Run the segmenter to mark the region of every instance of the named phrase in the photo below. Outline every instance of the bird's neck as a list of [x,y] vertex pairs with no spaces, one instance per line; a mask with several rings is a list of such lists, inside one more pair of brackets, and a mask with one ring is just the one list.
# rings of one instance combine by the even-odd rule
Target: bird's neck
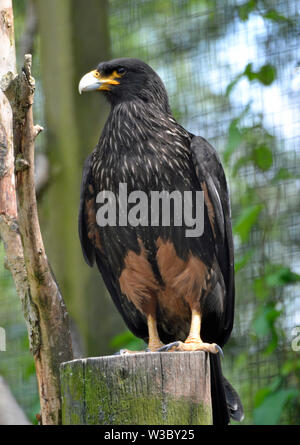
[[127,183],[133,190],[138,189],[145,190],[152,189],[159,190],[163,187],[171,187],[174,182],[174,174],[181,175],[183,184],[188,174],[191,162],[190,143],[191,135],[177,123],[171,114],[164,112],[157,107],[135,101],[123,103],[113,108],[106,123],[94,155],[95,174],[96,182],[107,190],[118,189],[119,183]]
[[164,111],[162,107],[137,99],[131,101],[123,102],[113,107],[108,118],[98,145],[98,149],[103,152],[107,151],[116,151],[120,156],[122,150],[124,153],[149,151],[152,147],[158,150],[162,147],[168,145],[168,141],[176,145],[182,145],[182,150],[186,149],[187,142],[190,138],[190,134],[178,124],[170,112]]

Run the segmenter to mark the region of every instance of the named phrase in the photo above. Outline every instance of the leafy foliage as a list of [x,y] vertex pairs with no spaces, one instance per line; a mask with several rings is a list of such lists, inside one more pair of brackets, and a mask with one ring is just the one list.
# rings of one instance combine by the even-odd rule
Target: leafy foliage
[[[285,310],[282,297],[287,287],[299,282],[300,276],[291,269],[289,265],[274,263],[269,251],[279,238],[278,226],[280,221],[278,210],[282,197],[279,185],[282,181],[290,180],[294,178],[285,166],[283,159],[275,164],[277,140],[264,128],[261,117],[257,116],[257,123],[251,126],[244,125],[248,113],[253,113],[250,103],[230,124],[228,130],[228,140],[224,153],[224,161],[237,184],[238,198],[235,204],[238,215],[235,221],[233,230],[239,241],[239,249],[244,253],[236,262],[237,279],[249,262],[255,258],[258,269],[253,284],[253,292],[256,298],[256,303],[249,328],[253,345],[263,344],[262,354],[271,360],[281,348],[283,358],[280,372],[270,383],[257,391],[254,402],[253,419],[255,424],[267,424],[274,425],[280,423],[284,416],[290,418],[289,423],[294,423],[300,410],[299,396],[300,370],[300,361],[291,350],[284,348],[286,334],[284,330]],[[252,63],[248,63],[243,72],[237,75],[227,86],[226,93],[229,97],[237,84],[243,77],[250,82],[257,81],[266,88],[272,85],[278,77],[276,67],[268,63],[255,70]],[[238,9],[239,18],[243,21],[247,20],[252,12],[259,14],[258,1],[251,0],[241,5]],[[266,20],[271,20],[280,23],[290,20],[271,9],[261,15]],[[247,355],[243,351],[236,359],[237,367],[247,367]],[[252,175],[244,175],[250,171]]]

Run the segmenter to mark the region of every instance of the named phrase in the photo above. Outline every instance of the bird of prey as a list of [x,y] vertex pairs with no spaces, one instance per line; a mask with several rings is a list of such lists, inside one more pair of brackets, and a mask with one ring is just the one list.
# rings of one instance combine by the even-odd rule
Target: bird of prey
[[[82,77],[79,84],[79,92],[98,91],[103,93],[111,105],[111,110],[96,148],[85,161],[82,180],[79,216],[79,234],[84,257],[89,266],[96,264],[113,300],[129,329],[148,344],[147,351],[207,351],[210,357],[213,418],[214,424],[228,424],[230,416],[237,420],[243,419],[243,409],[237,393],[222,374],[220,360],[221,349],[228,339],[233,326],[234,310],[234,258],[229,196],[224,172],[218,155],[212,146],[202,137],[193,135],[182,127],[173,117],[164,85],[157,73],[148,65],[140,60],[131,58],[121,58],[99,63],[95,69]],[[191,214],[195,216],[198,196],[197,191],[202,192],[203,212],[203,232],[187,237],[187,230],[191,228],[181,210],[175,209],[174,192],[185,197],[185,192],[192,193],[190,202]],[[155,192],[169,195],[170,217],[166,224],[160,213],[169,201],[160,201],[159,216],[147,223],[144,217],[151,214],[151,200],[138,211],[134,208],[138,202],[136,190],[149,198]],[[115,209],[116,215],[102,224],[98,212],[103,202],[107,203],[106,212]],[[127,196],[131,195],[130,201],[120,204],[120,185],[126,185]],[[136,213],[132,224],[123,222],[131,211]]]

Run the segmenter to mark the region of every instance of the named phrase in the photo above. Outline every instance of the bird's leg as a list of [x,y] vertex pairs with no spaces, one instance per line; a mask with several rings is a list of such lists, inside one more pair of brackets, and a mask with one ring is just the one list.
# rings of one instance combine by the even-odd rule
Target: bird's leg
[[147,317],[148,332],[149,336],[148,348],[151,352],[155,352],[159,350],[163,345],[163,344],[160,339],[159,336],[157,329],[157,324],[155,316],[151,314],[150,313]]
[[147,315],[147,319],[148,333],[149,337],[148,346],[146,350],[138,351],[132,351],[127,349],[123,349],[121,350],[117,353],[118,355],[131,354],[150,352],[155,352],[159,350],[160,348],[164,346],[159,337],[159,335],[157,329],[157,324],[156,319],[154,315],[150,313],[150,314]]
[[201,316],[199,312],[195,310],[192,310],[191,320],[190,331],[188,336],[185,342],[187,344],[192,343],[190,344],[202,342],[201,341],[200,335],[201,325]]
[[203,351],[210,352],[215,354],[222,351],[218,345],[214,343],[207,343],[203,342],[200,336],[201,324],[201,315],[198,310],[192,309],[191,323],[190,330],[189,334],[184,343],[180,341],[173,342],[160,348],[160,351]]

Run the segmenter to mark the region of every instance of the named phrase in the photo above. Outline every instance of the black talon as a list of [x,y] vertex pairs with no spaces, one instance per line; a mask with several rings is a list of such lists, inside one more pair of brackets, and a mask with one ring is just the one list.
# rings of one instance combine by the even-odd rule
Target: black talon
[[224,354],[222,348],[218,345],[217,344],[215,345],[220,354],[222,358],[224,358]]
[[170,343],[166,345],[165,345],[158,349],[158,352],[165,352],[170,351],[168,350],[174,346],[178,346],[179,344],[179,342],[177,341]]

